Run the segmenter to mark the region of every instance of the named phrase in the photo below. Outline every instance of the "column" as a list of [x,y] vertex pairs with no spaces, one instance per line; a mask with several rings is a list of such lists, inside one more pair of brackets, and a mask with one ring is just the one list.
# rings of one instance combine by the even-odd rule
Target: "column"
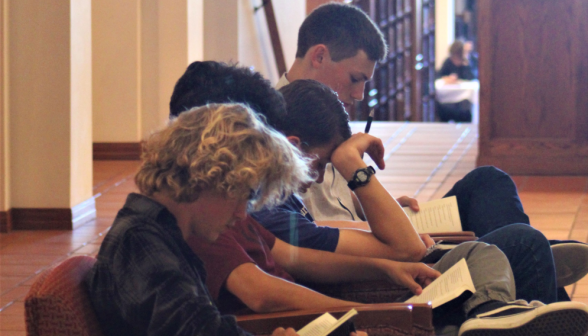
[[71,229],[95,217],[95,208],[92,196],[92,163],[91,140],[92,129],[91,13],[90,0],[53,0],[49,1],[25,0],[8,0],[4,1],[8,28],[5,33],[4,69],[3,140],[3,171],[4,183],[3,208],[10,211],[11,224],[14,229]]
[[437,0],[435,4],[436,5],[435,12],[435,65],[436,69],[440,69],[443,63],[448,56],[448,49],[455,39],[455,0]]

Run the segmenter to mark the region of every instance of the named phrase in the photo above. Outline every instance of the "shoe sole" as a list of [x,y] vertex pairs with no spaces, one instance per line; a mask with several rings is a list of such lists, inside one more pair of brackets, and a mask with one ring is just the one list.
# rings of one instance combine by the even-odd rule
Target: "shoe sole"
[[[552,336],[556,335],[575,336],[584,336],[588,335],[588,312],[585,305],[580,303],[568,302],[563,305],[578,305],[577,309],[571,308],[554,310],[554,306],[558,303],[538,308],[537,316],[519,326],[499,329],[492,326],[492,318],[485,319],[483,324],[487,325],[470,330],[464,331],[459,336]],[[541,314],[542,308],[552,310]],[[501,318],[496,318],[496,323]]]
[[[564,243],[562,244],[552,245],[552,251],[556,270],[557,280],[557,287],[564,287],[575,283],[588,274],[588,245],[577,243]],[[569,270],[572,270],[571,274],[567,275],[566,273],[570,273]]]

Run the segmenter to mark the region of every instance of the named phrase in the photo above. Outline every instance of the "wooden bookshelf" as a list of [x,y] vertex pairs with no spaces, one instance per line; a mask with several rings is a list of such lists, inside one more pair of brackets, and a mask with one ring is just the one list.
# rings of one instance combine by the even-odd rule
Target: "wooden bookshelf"
[[355,0],[351,2],[366,12],[378,25],[385,37],[389,46],[389,52],[386,60],[377,64],[373,80],[366,85],[364,101],[360,103],[357,111],[351,113],[351,118],[355,120],[365,120],[372,107],[375,111],[375,120],[393,120],[430,121],[434,120],[434,87],[435,71],[434,67],[435,59],[434,51],[435,35],[435,0]]

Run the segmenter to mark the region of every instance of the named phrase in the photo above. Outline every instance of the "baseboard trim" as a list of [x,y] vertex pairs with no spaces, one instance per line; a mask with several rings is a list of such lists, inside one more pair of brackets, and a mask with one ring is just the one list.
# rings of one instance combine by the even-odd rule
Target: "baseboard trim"
[[12,224],[11,211],[9,210],[7,211],[0,211],[0,232],[3,233],[7,233],[11,231],[12,229]]
[[15,230],[72,230],[96,218],[96,209],[94,196],[89,199],[71,208],[12,208],[9,212],[11,219],[11,228]]
[[68,208],[12,208],[11,211],[13,226],[13,230],[72,230],[72,210]]
[[131,142],[105,143],[97,142],[93,144],[93,160],[140,160],[141,156],[142,148],[142,142]]

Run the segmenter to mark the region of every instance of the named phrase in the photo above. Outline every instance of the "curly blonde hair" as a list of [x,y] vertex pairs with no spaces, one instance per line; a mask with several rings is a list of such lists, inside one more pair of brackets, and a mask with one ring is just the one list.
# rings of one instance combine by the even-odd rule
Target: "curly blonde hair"
[[206,106],[194,108],[174,119],[167,128],[152,135],[145,144],[142,157],[144,161],[134,180],[142,194],[150,196],[159,191],[177,202],[194,202],[203,190],[217,191],[229,198],[244,198],[251,197],[251,205],[255,209],[278,204],[291,194],[297,191],[301,184],[313,181],[308,171],[310,161],[281,134],[263,124],[252,110],[242,104],[213,104]]

